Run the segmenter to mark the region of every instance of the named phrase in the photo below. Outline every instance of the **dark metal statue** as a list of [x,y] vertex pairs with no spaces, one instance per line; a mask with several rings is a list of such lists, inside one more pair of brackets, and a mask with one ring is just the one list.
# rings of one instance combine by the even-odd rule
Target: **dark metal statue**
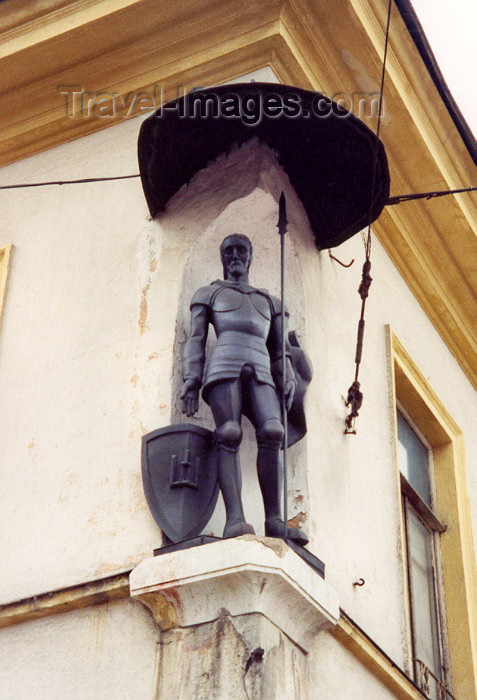
[[[181,397],[184,413],[191,417],[198,410],[199,392],[202,385],[202,396],[211,408],[216,426],[214,441],[217,454],[219,484],[225,504],[226,520],[223,537],[232,537],[255,532],[245,519],[241,496],[241,472],[238,451],[242,437],[241,416],[247,416],[255,428],[257,441],[257,470],[265,511],[265,535],[275,537],[286,537],[303,546],[308,541],[304,533],[296,528],[285,528],[280,505],[280,450],[284,435],[278,391],[284,391],[287,410],[292,409],[297,383],[291,360],[292,349],[290,343],[286,343],[286,381],[283,387],[282,326],[279,300],[266,291],[249,286],[249,269],[253,258],[252,244],[245,235],[233,234],[226,237],[219,248],[225,277],[199,289],[192,298],[190,335],[185,347],[183,366],[184,385]],[[214,327],[217,341],[206,363],[206,346],[209,324]],[[302,427],[293,441],[302,437],[306,428]]]

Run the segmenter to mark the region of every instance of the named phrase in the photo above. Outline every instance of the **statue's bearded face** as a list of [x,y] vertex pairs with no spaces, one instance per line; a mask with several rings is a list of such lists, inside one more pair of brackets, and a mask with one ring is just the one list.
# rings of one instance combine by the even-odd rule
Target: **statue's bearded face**
[[221,245],[220,249],[225,279],[239,278],[248,272],[252,259],[252,247],[249,239],[245,236],[239,234],[235,234],[225,238]]

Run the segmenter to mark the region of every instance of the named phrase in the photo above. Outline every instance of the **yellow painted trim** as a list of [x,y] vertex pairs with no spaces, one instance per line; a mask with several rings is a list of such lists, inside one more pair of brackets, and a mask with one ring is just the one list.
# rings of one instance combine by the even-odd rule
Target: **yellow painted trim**
[[[415,62],[415,56],[410,55],[414,46],[405,44],[399,35],[400,41],[399,45],[392,42],[388,51],[387,64],[388,77],[396,87],[410,116],[413,120],[426,146],[439,168],[450,190],[461,186],[455,183],[462,182],[462,176],[467,177],[462,168],[459,160],[455,158],[454,144],[447,139],[443,127],[443,119],[435,116],[434,110],[428,110],[429,102],[422,99],[423,88],[427,72],[421,60]],[[378,52],[382,52],[384,39],[383,28],[383,10],[388,9],[380,0],[350,0],[367,34]],[[466,217],[472,224],[473,231],[477,234],[477,209],[470,198],[457,198],[457,202]],[[391,16],[395,30],[402,27],[402,20],[396,7],[393,7]],[[441,102],[436,87],[429,83],[428,91],[436,90],[437,104]],[[414,76],[418,71],[423,77],[418,83]],[[392,39],[397,37],[395,32]],[[404,36],[409,35],[405,31]]]
[[[446,250],[436,238],[437,229],[420,208],[411,206],[409,211],[399,207],[388,207],[373,226],[375,232],[405,281],[471,382],[477,388],[477,339],[475,317],[477,313],[471,271],[465,271],[471,261],[476,259],[477,251],[472,253],[471,246],[467,248],[467,264],[462,253],[466,250],[459,250],[459,235]],[[443,218],[440,225],[447,221],[448,231],[458,224],[452,222],[452,206],[446,212],[442,211]],[[460,261],[451,260],[451,246]],[[447,273],[440,268],[448,262]]]
[[21,51],[27,47],[58,36],[80,26],[86,22],[90,22],[137,3],[137,0],[37,0],[33,3],[29,0],[10,0],[7,7],[2,8],[2,44],[0,48],[0,57]]
[[[398,453],[398,431],[396,405],[397,405],[396,388],[396,369],[393,355],[391,326],[388,323],[385,327],[386,339],[387,360],[389,371],[388,400],[389,398],[388,408],[389,412],[392,417],[393,429],[394,458],[395,472],[395,494],[396,502],[399,503],[399,533],[398,550],[402,563],[402,571],[407,573],[408,567],[408,561],[406,541],[406,533],[403,512],[403,506]],[[410,610],[410,594],[408,585],[405,577],[403,577],[403,593],[405,616],[405,627],[407,658],[407,670],[412,669],[413,665],[412,658],[412,636]]]
[[1,317],[5,297],[9,266],[12,245],[8,243],[8,245],[0,249],[0,315]]
[[331,634],[349,651],[400,700],[421,700],[424,696],[413,684],[369,638],[351,622],[342,611],[338,624],[330,630]]
[[390,331],[393,357],[396,395],[432,448],[433,453],[437,498],[436,509],[438,518],[446,524],[448,530],[440,535],[447,627],[452,681],[454,693],[458,699],[477,700],[477,572],[469,496],[467,483],[464,435],[394,333]]
[[129,570],[120,574],[113,576],[42,594],[0,606],[0,629],[25,622],[63,613],[73,610],[126,598],[130,598],[129,591]]

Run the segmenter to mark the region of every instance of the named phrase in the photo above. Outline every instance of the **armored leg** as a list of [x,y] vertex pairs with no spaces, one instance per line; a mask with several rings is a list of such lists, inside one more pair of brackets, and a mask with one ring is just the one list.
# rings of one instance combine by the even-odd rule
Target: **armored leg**
[[223,496],[226,513],[226,521],[223,537],[232,537],[247,534],[255,534],[252,526],[246,523],[242,505],[241,492],[242,479],[238,451],[242,436],[242,430],[240,425],[241,409],[241,385],[240,380],[223,381],[210,389],[209,402],[216,425],[214,436],[218,451],[219,484]]
[[248,394],[246,398],[247,415],[255,426],[258,447],[257,458],[257,471],[264,504],[265,518],[265,535],[275,537],[288,538],[303,546],[307,543],[308,539],[304,532],[296,528],[286,527],[282,517],[281,500],[280,495],[282,478],[280,472],[280,463],[279,450],[282,445],[284,432],[281,420],[281,412],[277,394],[274,388],[268,385],[251,382],[248,386]]
[[244,402],[245,412],[255,427],[257,442],[257,472],[263,500],[266,521],[273,519],[281,518],[280,494],[281,488],[281,478],[279,466],[279,450],[281,446],[284,432],[280,415],[280,406],[275,388],[267,384],[261,384],[254,380],[246,385]]
[[256,430],[257,444],[257,471],[264,504],[265,517],[266,521],[281,517],[280,492],[281,488],[280,480],[279,459],[279,451],[283,438],[283,427],[280,421],[276,418],[269,418]]

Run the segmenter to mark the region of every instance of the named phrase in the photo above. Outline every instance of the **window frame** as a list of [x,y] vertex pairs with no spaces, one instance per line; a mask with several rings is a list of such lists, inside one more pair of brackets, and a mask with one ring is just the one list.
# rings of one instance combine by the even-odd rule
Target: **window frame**
[[[464,435],[389,325],[386,329],[390,370],[390,405],[395,443],[396,490],[400,505],[401,518],[400,533],[403,582],[406,582],[407,566],[405,547],[405,525],[403,515],[403,502],[397,445],[397,417],[396,410],[398,406],[431,451],[433,463],[434,489],[434,514],[443,526],[447,526],[438,536],[441,544],[437,555],[441,564],[441,603],[445,599],[446,636],[443,663],[450,662],[450,671],[447,675],[447,681],[455,698],[477,698],[477,575],[469,496],[467,485]],[[404,586],[405,609],[409,610],[408,590]],[[412,648],[409,623],[408,626],[408,653]],[[410,653],[408,665],[414,669]]]
[[[407,614],[411,652],[411,666],[414,681],[421,687],[419,679],[423,670],[427,668],[422,659],[418,658],[416,634],[416,614],[413,596],[413,575],[409,557],[412,547],[410,533],[410,520],[411,516],[417,519],[429,535],[432,580],[428,582],[432,587],[433,605],[435,609],[435,630],[432,641],[437,647],[439,669],[429,669],[436,679],[444,685],[447,691],[446,700],[453,697],[448,679],[450,667],[447,640],[446,617],[440,553],[440,534],[446,531],[446,527],[435,514],[436,495],[432,449],[414,421],[410,418],[398,399],[395,408],[412,429],[416,437],[427,450],[428,472],[431,506],[418,494],[402,472],[399,463],[402,516],[404,535],[404,554],[406,563],[405,582],[407,589]],[[429,683],[423,683],[427,688],[429,694]]]
[[421,432],[418,425],[411,418],[400,400],[396,399],[395,406],[395,410],[399,412],[413,430],[417,437],[428,451],[428,472],[431,500],[431,506],[429,506],[419,493],[413,487],[404,474],[400,471],[400,485],[401,491],[409,500],[411,504],[418,514],[431,529],[440,533],[446,531],[447,527],[437,516],[435,512],[435,506],[437,499],[435,478],[434,471],[435,470],[432,447]]

